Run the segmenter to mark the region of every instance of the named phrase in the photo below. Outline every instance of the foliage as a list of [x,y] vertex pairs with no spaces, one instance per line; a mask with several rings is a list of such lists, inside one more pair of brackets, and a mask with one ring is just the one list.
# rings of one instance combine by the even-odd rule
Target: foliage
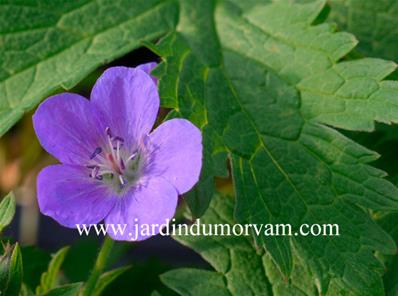
[[[339,237],[268,237],[264,235],[249,237],[175,237],[178,241],[201,254],[214,270],[187,268],[168,271],[160,277],[166,285],[182,295],[393,295],[397,292],[396,225],[398,208],[397,170],[393,160],[397,131],[376,125],[398,123],[398,82],[392,79],[397,64],[382,58],[397,60],[398,48],[395,17],[398,7],[394,0],[264,0],[239,1],[147,0],[12,1],[4,0],[0,2],[0,52],[3,58],[0,62],[0,135],[10,129],[26,111],[33,109],[43,98],[60,88],[70,89],[100,65],[113,60],[144,44],[161,57],[162,61],[153,73],[159,78],[159,90],[163,107],[171,109],[167,118],[185,117],[202,129],[204,143],[204,161],[200,183],[185,196],[193,217],[202,217],[206,223],[278,224],[289,223],[296,229],[302,223],[338,223],[342,232]],[[66,253],[65,249],[55,255],[36,292],[48,295],[72,295],[86,284],[59,286],[60,271]],[[118,276],[124,277],[125,268],[109,271],[100,254],[91,277],[86,265],[82,274],[69,276],[70,281],[88,281],[98,295]],[[1,270],[0,280],[11,277],[14,291],[34,289],[31,283],[22,284],[22,257],[16,244],[2,257],[6,268]],[[11,194],[0,203],[0,232],[10,223],[15,211],[15,203]],[[215,177],[233,178],[235,196],[231,198],[216,194]],[[368,164],[381,156],[360,144],[381,150],[383,157],[372,166]],[[69,274],[73,268],[66,257],[64,269]],[[382,168],[393,174],[388,181]],[[374,132],[371,136],[359,132]]]

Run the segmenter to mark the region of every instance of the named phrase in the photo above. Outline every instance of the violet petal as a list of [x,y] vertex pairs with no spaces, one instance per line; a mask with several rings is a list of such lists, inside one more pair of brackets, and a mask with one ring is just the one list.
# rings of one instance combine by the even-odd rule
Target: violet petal
[[142,64],[136,67],[136,69],[139,69],[143,71],[149,75],[150,75],[151,79],[153,80],[156,85],[158,81],[158,80],[155,76],[151,75],[151,71],[157,66],[157,63],[155,62],[150,62],[148,63]]
[[65,164],[81,164],[89,158],[98,146],[99,140],[99,127],[93,109],[88,100],[83,97],[76,94],[66,93],[61,93],[53,96],[44,101],[38,108],[33,117],[33,123],[35,131],[40,142],[45,150]]
[[201,169],[202,161],[202,138],[200,130],[186,119],[173,119],[164,122],[151,133],[149,137],[150,163],[147,174],[161,176],[175,186],[179,194],[183,194],[192,188],[194,184],[198,181]]
[[131,239],[137,237],[137,240],[143,240],[158,233],[159,229],[154,233],[149,233],[152,235],[147,235],[136,231],[135,225],[149,224],[149,226],[156,224],[164,224],[167,218],[171,220],[175,213],[177,205],[178,195],[174,187],[164,179],[160,178],[153,178],[147,180],[144,185],[141,185],[136,188],[132,188],[126,195],[118,200],[118,202],[105,220],[105,224],[122,225],[127,225],[124,235],[112,233],[112,231],[107,232],[113,239],[131,241]]
[[40,173],[38,177],[37,189],[38,193],[38,201],[40,210],[43,214],[51,217],[64,226],[72,228],[76,228],[76,224],[88,224],[97,223],[104,219],[107,214],[108,214],[115,204],[117,197],[112,195],[108,188],[101,183],[89,177],[85,168],[77,166],[67,165],[52,165],[43,169]]
[[93,88],[91,95],[91,103],[100,110],[111,130],[114,135],[122,137],[127,141],[127,145],[132,145],[134,141],[137,141],[150,132],[155,122],[159,107],[159,97],[156,85],[154,84],[149,75],[142,71],[142,70],[124,67],[112,67],[105,71],[97,81]]

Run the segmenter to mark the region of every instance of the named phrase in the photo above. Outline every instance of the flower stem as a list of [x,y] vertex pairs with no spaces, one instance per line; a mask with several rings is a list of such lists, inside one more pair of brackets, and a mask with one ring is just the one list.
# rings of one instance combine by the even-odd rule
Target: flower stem
[[83,296],[88,296],[93,295],[99,278],[103,272],[106,267],[109,257],[110,259],[110,254],[114,244],[114,241],[108,236],[106,236],[103,242],[93,269],[85,285],[81,294]]

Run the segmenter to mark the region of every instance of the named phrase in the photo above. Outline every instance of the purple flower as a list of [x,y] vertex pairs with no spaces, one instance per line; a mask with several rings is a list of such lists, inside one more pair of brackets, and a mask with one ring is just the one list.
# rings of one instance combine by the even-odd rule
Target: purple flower
[[135,68],[115,67],[106,70],[93,87],[90,101],[78,94],[64,93],[50,97],[39,106],[33,117],[34,128],[42,146],[62,163],[44,168],[38,176],[38,201],[41,212],[51,217],[66,227],[76,228],[76,224],[94,224],[104,220],[106,224],[126,224],[129,230],[124,235],[109,233],[115,240],[130,240],[131,236],[143,240],[150,236],[133,233],[137,224],[163,224],[174,216],[177,205],[178,195],[188,192],[198,180],[202,163],[202,140],[200,130],[188,121],[183,119],[168,120],[151,132],[156,119],[159,107],[159,97],[155,79],[148,74],[156,64],[150,63]]

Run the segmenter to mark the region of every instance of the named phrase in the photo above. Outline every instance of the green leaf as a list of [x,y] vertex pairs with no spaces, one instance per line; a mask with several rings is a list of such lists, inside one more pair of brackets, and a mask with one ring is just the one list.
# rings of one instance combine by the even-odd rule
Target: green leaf
[[40,296],[77,296],[80,289],[82,287],[82,283],[72,283],[74,284],[70,284],[62,286],[52,289],[44,294],[40,294]]
[[[383,266],[374,256],[374,251],[392,254],[396,251],[395,241],[370,218],[368,209],[398,211],[398,189],[384,179],[385,173],[367,165],[378,158],[377,154],[357,144],[326,124],[352,130],[372,130],[375,122],[397,122],[398,114],[393,102],[398,98],[397,82],[381,80],[393,70],[393,64],[381,60],[367,59],[345,62],[339,62],[357,43],[351,34],[335,32],[334,27],[327,24],[314,25],[326,1],[314,1],[301,4],[285,1],[242,8],[229,1],[200,1],[181,1],[181,23],[177,26],[178,30],[152,49],[166,60],[157,70],[162,105],[174,109],[171,116],[188,118],[202,129],[205,147],[202,180],[225,174],[225,155],[229,154],[237,199],[235,215],[238,222],[249,224],[291,224],[295,233],[301,224],[339,224],[341,236],[331,237],[274,237],[258,236],[255,241],[267,250],[279,270],[287,277],[292,275],[296,255],[301,262],[305,262],[320,293],[325,294],[336,285],[357,295],[383,295],[382,276]],[[215,32],[209,24],[215,24]],[[189,18],[189,26],[184,25]]]
[[65,247],[61,249],[55,254],[54,254],[49,264],[48,269],[45,273],[42,274],[40,284],[36,289],[36,293],[39,294],[43,294],[47,292],[56,286],[58,278],[58,274],[60,270],[62,264],[69,250],[69,247]]
[[0,204],[0,234],[4,228],[10,224],[14,216],[16,207],[15,198],[14,194],[11,192],[5,197],[4,197]]
[[[193,249],[197,252],[214,267],[215,271],[209,271],[183,268],[167,272],[161,276],[161,280],[168,286],[183,295],[271,295],[271,287],[265,273],[263,259],[261,255],[264,252],[257,253],[253,246],[250,237],[226,236],[221,236],[213,235],[211,236],[174,236],[176,240]],[[205,215],[201,217],[201,224],[228,224],[233,225],[234,221],[232,217],[234,204],[231,198],[216,195],[213,198],[210,206]]]
[[107,0],[51,1],[38,1],[28,0],[23,5],[12,1],[3,1],[0,5],[0,44],[2,44],[0,51],[2,58],[0,62],[0,135],[4,134],[22,115],[26,111],[35,107],[42,99],[60,86],[69,89],[100,65],[121,56],[139,46],[142,41],[155,39],[169,31],[174,27],[177,14],[177,4],[172,0],[138,0],[133,2],[124,0],[111,1]]
[[[382,258],[385,263],[386,267],[386,272],[383,278],[385,290],[385,294],[389,296],[398,295],[398,252],[397,252],[391,256],[383,256]],[[392,236],[396,243],[398,242],[398,223],[397,225],[398,217],[398,213],[389,213],[377,218],[378,223]]]
[[30,289],[34,290],[40,284],[41,276],[47,269],[50,262],[51,258],[50,254],[43,250],[33,246],[26,246],[21,248],[22,257],[24,258],[23,262],[24,278],[24,284]]
[[[250,236],[226,236],[214,235],[206,236],[202,235],[178,236],[173,238],[197,252],[214,267],[215,271],[186,268],[181,268],[166,272],[161,276],[161,280],[168,286],[183,296],[188,295],[266,295],[285,296],[289,295],[300,296],[313,296],[320,295],[313,280],[313,276],[302,260],[294,253],[294,261],[290,279],[283,276],[268,254],[256,246]],[[233,217],[234,203],[232,198],[219,195],[215,195],[207,212],[201,219],[201,225],[220,225],[227,234],[226,225],[230,225],[231,230],[236,223]],[[336,282],[332,282],[327,295],[345,295]]]
[[21,289],[23,274],[23,270],[22,257],[18,243],[13,246],[7,245],[5,247],[4,254],[0,258],[0,295],[18,295]]
[[34,296],[35,294],[31,291],[27,285],[23,284],[21,288],[21,290],[19,296]]
[[221,296],[240,295],[238,294],[231,294],[228,290],[223,275],[215,272],[203,270],[194,269],[190,268],[180,268],[182,269],[173,270],[166,273],[161,276],[161,280],[167,285],[181,295],[186,296],[193,296],[208,295]]
[[98,280],[93,296],[98,296],[102,295],[103,290],[117,278],[129,269],[130,269],[130,266],[126,266],[128,267],[123,267],[112,270],[101,275],[99,279]]
[[151,258],[142,262],[135,262],[132,267],[107,286],[103,293],[103,296],[111,296],[115,295],[122,296],[130,296],[132,290],[137,295],[150,295],[155,289],[163,296],[176,296],[177,294],[166,287],[160,282],[159,276],[169,270],[170,270],[170,266],[161,260],[161,258]]
[[[193,249],[214,267],[215,271],[202,270],[186,268],[177,269],[167,272],[161,276],[161,280],[168,286],[182,295],[267,295],[285,296],[290,295],[318,295],[315,285],[312,281],[311,275],[303,263],[298,261],[298,257],[296,257],[290,281],[282,275],[270,258],[264,251],[254,245],[251,237],[239,236],[175,236],[174,238],[181,243]],[[232,198],[216,195],[212,200],[210,207],[201,220],[201,225],[222,225],[225,230],[225,225],[232,227],[237,223],[233,217],[234,204]]]
[[381,1],[369,0],[328,0],[331,6],[331,12],[329,19],[336,22],[342,29],[352,32],[360,41],[358,48],[360,52],[369,56],[380,57],[393,60],[398,61],[398,33],[396,29],[398,25],[398,21],[396,17],[398,10],[398,3],[394,0],[385,0]]

